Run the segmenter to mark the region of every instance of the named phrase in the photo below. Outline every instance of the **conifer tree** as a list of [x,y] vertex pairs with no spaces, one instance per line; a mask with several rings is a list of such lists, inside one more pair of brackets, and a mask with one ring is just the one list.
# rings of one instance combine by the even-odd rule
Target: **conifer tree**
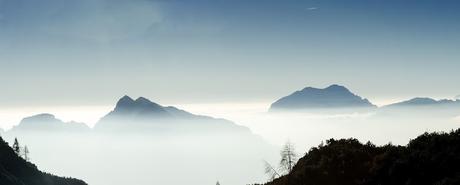
[[14,152],[19,156],[21,156],[21,149],[18,141],[17,138],[15,138],[14,143],[12,147]]

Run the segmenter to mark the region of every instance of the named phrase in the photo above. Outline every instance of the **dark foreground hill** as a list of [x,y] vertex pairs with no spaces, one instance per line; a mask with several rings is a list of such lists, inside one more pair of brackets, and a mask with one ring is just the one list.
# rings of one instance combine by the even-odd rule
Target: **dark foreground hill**
[[313,148],[302,158],[298,162],[290,173],[266,184],[267,185],[306,185],[310,184],[317,185],[449,185],[460,184],[460,129],[449,133],[426,133],[413,140],[406,146],[395,146],[389,145],[378,147],[370,143],[363,144],[355,139],[328,140],[326,145]]
[[56,176],[39,171],[35,165],[26,161],[17,155],[0,136],[0,185],[87,185],[86,183],[80,180],[71,178],[65,178]]

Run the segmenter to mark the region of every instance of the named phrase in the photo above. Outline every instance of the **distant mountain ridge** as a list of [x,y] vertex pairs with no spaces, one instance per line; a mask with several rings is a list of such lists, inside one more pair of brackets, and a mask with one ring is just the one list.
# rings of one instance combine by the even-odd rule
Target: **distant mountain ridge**
[[401,107],[428,106],[459,106],[460,108],[460,100],[451,100],[445,99],[437,100],[430,98],[425,98],[427,97],[421,98],[422,97],[418,97],[412,99],[384,106],[385,107]]
[[57,119],[54,115],[46,113],[42,113],[44,114],[40,114],[28,117],[22,119],[20,123],[12,128],[12,131],[52,131],[75,132],[85,132],[90,131],[90,128],[84,123],[80,123],[72,121],[70,122],[64,122],[61,120]]
[[377,107],[368,100],[359,96],[354,94],[344,86],[336,85],[332,85],[323,89],[307,87],[299,91],[293,93],[274,102],[270,107],[270,111],[279,110],[293,110],[310,109],[345,108],[372,108]]
[[174,126],[185,126],[192,131],[196,128],[223,130],[242,130],[249,131],[246,127],[239,126],[230,121],[223,119],[218,119],[208,116],[196,115],[172,106],[165,106],[155,103],[144,97],[140,97],[135,100],[126,95],[117,102],[115,108],[96,123],[95,130],[122,130],[142,129],[145,131],[155,129],[161,130],[162,129],[174,129]]

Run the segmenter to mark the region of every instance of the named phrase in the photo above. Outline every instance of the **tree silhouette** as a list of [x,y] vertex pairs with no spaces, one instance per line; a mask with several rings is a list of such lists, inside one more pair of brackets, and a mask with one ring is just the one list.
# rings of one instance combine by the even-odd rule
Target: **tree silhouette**
[[14,143],[12,147],[14,152],[19,156],[21,156],[21,149],[18,141],[17,138],[15,138]]
[[265,172],[268,176],[269,174],[270,179],[268,180],[273,180],[278,177],[280,177],[280,175],[277,171],[271,164],[264,160],[265,168]]
[[[281,158],[279,166],[279,171],[275,169],[275,167],[268,162],[264,160],[265,170],[265,174],[269,175],[269,180],[273,180],[276,178],[281,177],[281,175],[290,173],[292,170],[297,160],[297,155],[294,148],[293,144],[289,141],[287,141],[280,152]],[[281,174],[280,172],[285,172]]]
[[280,153],[281,157],[280,166],[281,170],[282,170],[287,173],[291,172],[297,160],[297,155],[295,152],[295,150],[293,145],[291,142],[287,141],[284,146],[281,152]]

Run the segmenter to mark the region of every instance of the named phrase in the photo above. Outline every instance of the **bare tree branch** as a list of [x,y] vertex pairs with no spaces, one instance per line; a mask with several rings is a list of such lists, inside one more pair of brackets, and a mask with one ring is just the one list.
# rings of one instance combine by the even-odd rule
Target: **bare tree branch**
[[276,170],[271,164],[264,160],[265,168],[265,173],[269,175],[270,179],[268,180],[273,180],[277,177],[280,177],[280,175]]
[[297,160],[297,155],[294,148],[293,144],[288,141],[287,141],[282,150],[280,153],[281,157],[280,166],[281,170],[282,170],[286,173],[287,173],[291,172]]

